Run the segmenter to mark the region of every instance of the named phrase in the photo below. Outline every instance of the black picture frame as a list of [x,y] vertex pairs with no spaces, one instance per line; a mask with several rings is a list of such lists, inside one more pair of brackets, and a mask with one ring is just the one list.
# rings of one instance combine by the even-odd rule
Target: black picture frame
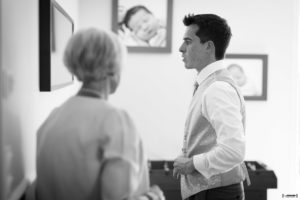
[[[246,75],[247,79],[246,79],[248,83],[240,87],[243,94],[245,100],[256,101],[267,101],[267,94],[268,72],[268,54],[226,54],[225,59],[226,64],[228,65],[227,68],[232,68],[240,67],[242,68],[242,72]],[[237,82],[241,82],[238,79]]]
[[74,79],[73,75],[69,72],[63,64],[62,57],[64,48],[67,41],[74,31],[74,21],[66,11],[54,0],[39,0],[39,65],[39,87],[40,91],[52,91],[64,87],[73,83]]
[[[124,40],[124,37],[121,38],[124,42],[129,52],[142,53],[169,53],[171,52],[172,42],[172,27],[173,5],[173,0],[160,0],[159,2],[155,1],[147,1],[147,4],[156,4],[158,3],[165,11],[166,19],[162,20],[165,22],[165,27],[164,25],[165,31],[165,41],[164,45],[160,46],[156,46],[155,44],[149,45],[132,44],[128,45]],[[121,37],[120,33],[123,32],[123,28],[120,28],[121,24],[119,21],[119,12],[120,0],[112,0],[112,30],[116,33],[117,33],[119,37]],[[145,4],[145,0],[136,0],[136,5],[142,5],[148,8]],[[130,32],[130,28],[126,28],[127,32],[126,33]],[[153,13],[151,14],[154,14],[153,10],[148,9]],[[126,0],[121,1],[126,3]],[[129,8],[130,10],[130,7],[126,9],[126,12]]]

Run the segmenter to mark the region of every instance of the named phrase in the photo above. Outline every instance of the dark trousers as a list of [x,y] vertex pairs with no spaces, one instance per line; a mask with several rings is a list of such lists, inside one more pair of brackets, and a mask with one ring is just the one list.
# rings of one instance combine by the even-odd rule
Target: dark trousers
[[214,188],[202,191],[194,195],[190,196],[187,200],[243,200],[245,199],[244,194],[244,192],[243,183],[238,183],[232,185]]

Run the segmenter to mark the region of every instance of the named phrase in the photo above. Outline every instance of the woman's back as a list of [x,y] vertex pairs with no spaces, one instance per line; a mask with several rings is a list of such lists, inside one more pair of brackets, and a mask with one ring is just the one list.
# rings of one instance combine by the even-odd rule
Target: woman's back
[[[71,98],[60,107],[54,110],[39,130],[38,135],[37,164],[37,197],[42,200],[51,199],[69,200],[84,199],[97,199],[97,193],[92,192],[97,188],[97,181],[101,165],[104,159],[117,157],[126,160],[132,166],[125,173],[131,174],[133,178],[131,190],[129,191],[132,195],[141,194],[148,190],[148,173],[144,155],[139,135],[137,134],[131,119],[124,111],[114,108],[105,101],[97,98],[79,96],[71,97]],[[143,185],[137,191],[136,185]]]

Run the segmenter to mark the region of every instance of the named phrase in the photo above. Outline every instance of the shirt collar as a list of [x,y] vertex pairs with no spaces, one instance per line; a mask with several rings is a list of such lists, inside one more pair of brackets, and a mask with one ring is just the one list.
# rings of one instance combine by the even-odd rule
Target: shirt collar
[[208,65],[197,74],[196,81],[199,85],[210,75],[215,72],[222,69],[226,68],[225,64],[224,64],[223,60],[219,60],[217,61],[216,61]]

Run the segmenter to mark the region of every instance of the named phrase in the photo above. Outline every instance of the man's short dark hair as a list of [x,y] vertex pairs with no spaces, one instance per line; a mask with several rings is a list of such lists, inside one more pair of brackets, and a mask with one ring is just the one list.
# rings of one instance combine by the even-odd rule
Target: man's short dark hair
[[199,30],[195,33],[200,39],[201,43],[204,43],[208,41],[212,41],[214,43],[215,47],[215,54],[216,60],[219,60],[224,58],[225,52],[229,44],[231,36],[231,30],[226,21],[226,20],[214,14],[202,14],[196,15],[190,14],[186,16],[185,16],[183,20],[184,25],[187,26],[194,24],[198,26]]
[[132,7],[128,10],[127,11],[124,17],[123,22],[127,28],[131,29],[128,24],[132,16],[140,10],[145,10],[147,13],[152,14],[152,13],[149,9],[142,5],[138,5],[133,7]]

